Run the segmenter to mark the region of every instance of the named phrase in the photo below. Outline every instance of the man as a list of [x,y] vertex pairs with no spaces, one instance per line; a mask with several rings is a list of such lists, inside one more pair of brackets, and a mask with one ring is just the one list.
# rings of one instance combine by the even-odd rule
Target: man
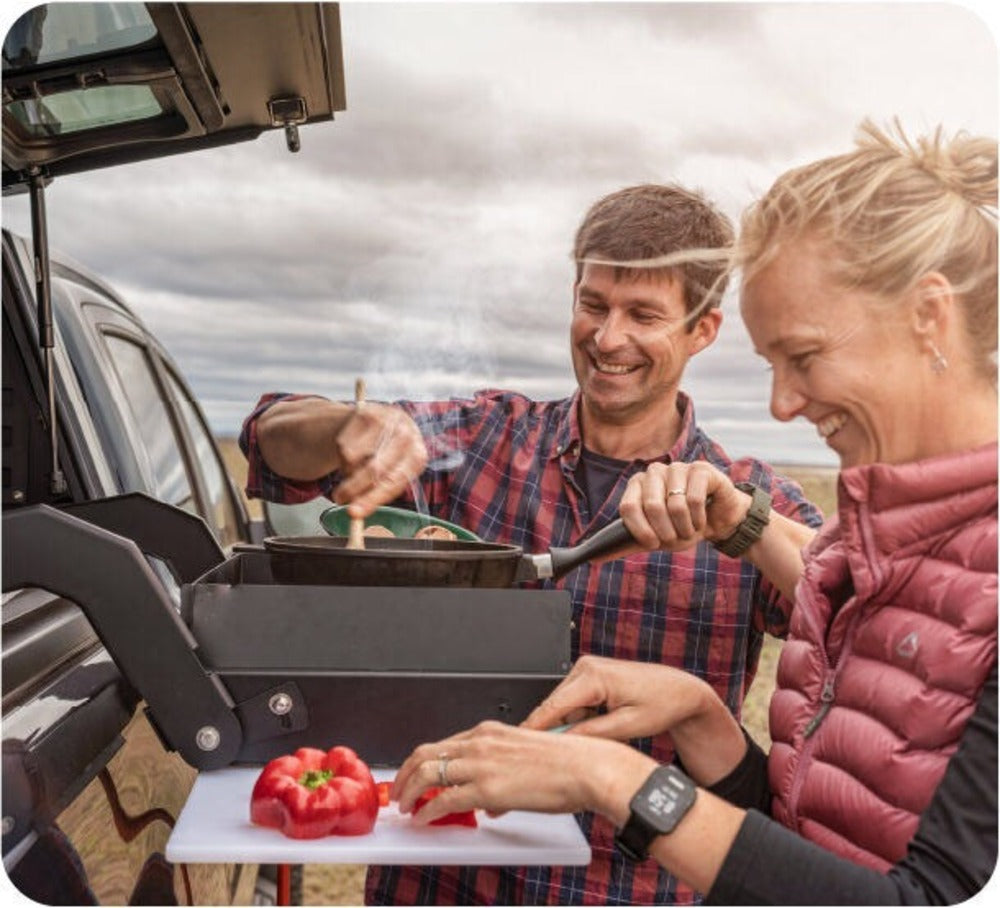
[[[697,426],[691,401],[679,388],[686,362],[716,340],[733,230],[726,218],[698,195],[676,186],[643,185],[623,189],[598,201],[586,215],[575,240],[576,273],[570,339],[578,390],[568,399],[540,403],[511,391],[483,390],[468,400],[354,407],[313,397],[266,395],[247,421],[240,441],[250,461],[248,494],[285,502],[304,501],[323,493],[351,505],[359,515],[399,495],[413,501],[408,481],[429,462],[416,487],[432,513],[472,530],[483,538],[535,551],[572,544],[613,520],[628,479],[654,462],[707,460],[738,481],[749,481],[771,495],[772,516],[817,525],[822,518],[794,483],[776,477],[770,467],[751,458],[735,462]],[[790,603],[748,563],[703,544],[682,553],[643,553],[577,569],[555,585],[569,590],[574,605],[573,658],[585,653],[672,664],[705,677],[736,715],[755,671],[764,631],[784,633]],[[695,895],[652,861],[632,865],[613,847],[613,828],[601,818],[588,814],[577,817],[594,853],[588,867],[481,868],[473,867],[371,867],[365,893],[370,904],[687,903]],[[663,763],[673,756],[666,737],[638,743]],[[753,543],[753,522],[747,517],[730,553]]]

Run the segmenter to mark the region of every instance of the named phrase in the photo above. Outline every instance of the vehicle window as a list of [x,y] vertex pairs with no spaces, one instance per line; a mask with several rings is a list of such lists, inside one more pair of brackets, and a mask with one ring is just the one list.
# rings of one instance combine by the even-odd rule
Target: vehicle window
[[6,109],[15,117],[30,136],[37,138],[71,133],[111,125],[159,117],[163,112],[163,107],[148,86],[123,85],[119,86],[105,86],[64,92],[49,98],[43,103],[34,99],[10,102]]
[[[38,6],[23,14],[11,27],[3,42],[3,73],[5,80],[5,110],[23,130],[24,138],[39,140],[111,126],[162,118],[170,113],[153,87],[155,80],[107,72],[102,66],[86,64],[88,58],[146,45],[159,47],[163,42],[143,3],[60,3]],[[34,69],[55,64],[86,67],[73,78],[66,76],[16,84],[19,76],[29,77]],[[6,80],[12,80],[10,91]]]
[[167,378],[171,393],[180,411],[195,447],[195,456],[203,476],[208,498],[208,512],[207,519],[211,528],[215,531],[220,545],[225,547],[240,541],[240,531],[237,516],[230,493],[228,479],[220,462],[211,437],[189,397],[175,377],[168,373]]
[[144,444],[153,476],[156,497],[168,503],[194,513],[198,513],[180,447],[164,401],[145,350],[135,342],[108,333],[105,338],[140,437]]
[[143,3],[58,3],[35,7],[18,18],[9,30],[3,45],[3,72],[132,47],[146,42],[156,35],[157,31]]

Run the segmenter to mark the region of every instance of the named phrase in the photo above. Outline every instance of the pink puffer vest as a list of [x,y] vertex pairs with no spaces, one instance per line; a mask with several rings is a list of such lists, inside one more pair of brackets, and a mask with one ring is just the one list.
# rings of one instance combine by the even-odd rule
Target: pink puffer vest
[[976,451],[897,466],[877,464],[847,469],[839,477],[837,517],[826,524],[810,546],[777,676],[777,688],[770,706],[771,751],[768,764],[775,818],[807,838],[858,863],[883,871],[901,858],[953,754],[997,653],[997,445]]

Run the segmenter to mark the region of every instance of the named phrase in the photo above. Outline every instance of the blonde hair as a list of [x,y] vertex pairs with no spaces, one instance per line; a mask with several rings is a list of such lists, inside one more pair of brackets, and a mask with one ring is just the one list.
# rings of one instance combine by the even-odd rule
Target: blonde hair
[[966,334],[977,365],[994,374],[997,337],[997,141],[961,132],[948,139],[940,127],[932,135],[909,141],[897,121],[885,132],[866,119],[860,126],[856,150],[800,167],[783,174],[763,197],[744,212],[735,256],[746,284],[775,257],[782,243],[806,237],[820,241],[830,249],[829,275],[846,288],[866,290],[888,300],[912,289],[925,274],[938,271],[949,280],[963,308]]

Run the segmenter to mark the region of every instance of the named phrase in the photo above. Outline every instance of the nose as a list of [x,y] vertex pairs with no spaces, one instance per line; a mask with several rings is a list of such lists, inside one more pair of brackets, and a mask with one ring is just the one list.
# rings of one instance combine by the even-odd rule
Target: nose
[[801,413],[807,402],[806,398],[791,380],[781,374],[776,367],[772,376],[772,384],[770,402],[770,410],[774,418],[780,421],[790,421]]
[[621,346],[627,342],[627,330],[624,316],[614,311],[610,311],[605,315],[595,333],[594,340],[598,349],[602,351],[609,351]]

